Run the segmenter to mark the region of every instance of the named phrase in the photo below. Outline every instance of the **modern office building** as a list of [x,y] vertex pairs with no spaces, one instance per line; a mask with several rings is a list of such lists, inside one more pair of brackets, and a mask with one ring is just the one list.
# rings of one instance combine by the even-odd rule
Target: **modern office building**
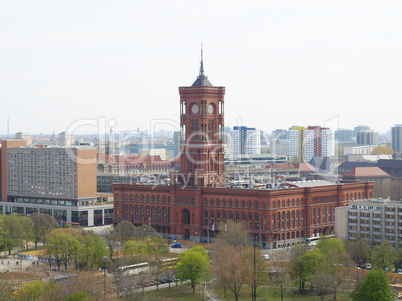
[[261,153],[261,135],[260,131],[255,128],[249,128],[245,126],[234,126],[230,133],[230,140],[229,144],[230,150],[230,156],[249,155],[257,155]]
[[269,248],[285,247],[304,241],[306,237],[316,236],[320,233],[331,233],[334,229],[334,213],[336,207],[348,205],[354,195],[372,197],[373,182],[343,184],[324,181],[314,181],[286,182],[257,188],[229,188],[225,179],[224,144],[224,100],[225,88],[213,86],[204,74],[202,59],[198,79],[189,87],[180,87],[180,121],[182,132],[180,171],[170,173],[170,185],[115,184],[113,188],[114,198],[114,222],[130,221],[137,226],[147,222],[159,232],[169,233],[177,238],[192,239],[198,241],[205,241],[224,228],[225,223],[230,220],[243,223],[252,234],[258,235],[260,241]]
[[335,132],[335,138],[338,142],[345,143],[349,143],[353,142],[353,130],[347,129],[337,129]]
[[393,149],[395,154],[396,153],[402,153],[402,124],[398,124],[391,128],[391,131],[392,147]]
[[356,144],[359,145],[378,145],[379,143],[379,133],[371,130],[366,130],[368,131],[362,131],[357,133],[356,136]]
[[112,221],[113,208],[112,204],[105,205],[101,204],[95,205],[97,198],[96,171],[96,149],[89,147],[28,147],[25,140],[3,140],[1,144],[1,196],[0,209],[3,214],[18,214],[29,215],[35,212],[47,213],[53,216],[61,223],[78,224],[82,226],[88,226],[108,224]]
[[61,132],[59,135],[57,140],[56,143],[59,146],[70,146],[75,144],[75,139],[73,135],[73,134],[65,132]]
[[337,238],[344,240],[355,240],[359,237],[364,240],[368,241],[372,245],[379,245],[382,241],[387,241],[395,247],[400,247],[402,244],[402,202],[391,201],[388,199],[358,199],[354,201],[351,201],[349,206],[341,207],[336,208],[335,221],[335,233]]
[[353,137],[356,138],[357,134],[358,133],[363,131],[367,131],[371,129],[369,128],[371,127],[363,125],[359,125],[355,127],[353,131]]

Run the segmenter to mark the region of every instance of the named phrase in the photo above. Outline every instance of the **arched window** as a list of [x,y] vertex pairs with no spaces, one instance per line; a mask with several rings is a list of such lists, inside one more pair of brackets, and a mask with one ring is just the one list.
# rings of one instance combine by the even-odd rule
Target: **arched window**
[[243,199],[241,203],[242,204],[242,208],[245,208],[245,201]]
[[141,202],[144,202],[144,196],[142,194],[141,196],[140,199],[141,197]]
[[227,216],[226,211],[222,211],[222,215],[223,221],[226,221],[227,220]]
[[242,221],[245,225],[246,221],[246,213],[244,212],[242,212],[241,216],[242,214]]
[[296,202],[296,206],[299,206],[299,199],[297,199]]
[[322,222],[325,223],[326,223],[326,207],[323,207],[322,216]]
[[156,211],[154,206],[153,205],[151,209],[152,215],[152,221],[156,221]]
[[275,214],[272,214],[272,222],[271,220],[272,225],[272,229],[275,229],[275,224],[276,226],[275,221]]
[[226,200],[223,200],[223,207],[226,207]]
[[134,200],[134,198],[132,194],[130,194],[130,201],[133,202]]
[[266,207],[266,202],[264,200],[263,204],[263,208],[265,211]]
[[161,202],[161,198],[158,194],[157,198],[157,202],[160,203]]
[[299,212],[297,209],[296,214],[296,226],[299,227],[300,226],[299,217]]
[[315,220],[316,216],[316,211],[317,210],[313,209],[312,218],[312,223],[315,224],[316,224],[316,218]]
[[238,222],[239,222],[239,213],[237,210],[235,213],[235,221]]
[[295,206],[295,202],[293,198],[291,201],[292,208],[293,207]]
[[152,195],[151,199],[154,204],[155,201],[155,197],[156,196]]
[[119,195],[120,194],[116,193],[116,198],[115,196],[117,202],[118,200],[119,202]]
[[280,201],[277,201],[277,208],[280,208]]
[[282,206],[284,209],[285,205],[285,200],[283,200],[282,202]]
[[258,201],[255,201],[254,204],[254,208],[257,209],[258,209]]
[[210,215],[211,223],[214,223],[214,211],[212,210],[210,210]]
[[287,207],[290,207],[290,200],[288,198],[287,203]]
[[232,200],[229,200],[229,207],[232,208]]
[[218,209],[216,212],[216,218],[218,224],[220,221],[220,212]]
[[208,225],[208,210],[204,210],[204,225]]
[[258,213],[254,213],[254,227],[255,229],[259,229],[260,225],[259,224],[259,215]]
[[321,214],[320,208],[318,208],[317,211],[317,224],[320,224],[321,222],[320,214]]
[[248,214],[248,229],[252,229],[252,214],[250,211]]
[[291,226],[294,227],[295,227],[295,213],[296,212],[292,211],[291,216]]
[[272,202],[272,209],[275,209],[275,202]]
[[135,218],[138,222],[139,218],[140,220],[139,215],[139,207],[137,204],[135,207]]
[[150,199],[148,194],[146,197],[146,202],[149,202]]
[[164,203],[166,203],[166,196],[163,196],[162,201]]
[[235,207],[238,208],[239,206],[239,201],[237,200],[235,200]]
[[163,213],[163,222],[166,223],[167,221],[167,212],[166,207],[163,207],[163,211],[162,209]]
[[214,206],[214,200],[212,198],[210,201],[210,206]]
[[[304,210],[301,210],[301,214],[300,217],[301,221],[301,225],[304,226]],[[302,236],[303,238],[303,235]]]
[[281,216],[279,212],[277,214],[277,229],[281,229]]
[[229,220],[232,220],[233,222],[233,212],[231,211],[228,212],[229,216]]
[[288,211],[286,216],[287,220],[287,227],[289,230],[290,226],[290,212]]
[[285,212],[282,212],[282,229],[285,229],[286,227],[286,217]]
[[328,218],[329,222],[332,222],[332,207],[329,207],[328,214]]
[[250,208],[252,208],[252,204],[250,200],[248,202],[248,208],[252,209]]
[[125,205],[125,219],[128,219],[128,205]]
[[[216,206],[219,207],[220,207],[220,201],[218,198],[216,201]],[[194,203],[195,203],[195,202],[194,201]]]

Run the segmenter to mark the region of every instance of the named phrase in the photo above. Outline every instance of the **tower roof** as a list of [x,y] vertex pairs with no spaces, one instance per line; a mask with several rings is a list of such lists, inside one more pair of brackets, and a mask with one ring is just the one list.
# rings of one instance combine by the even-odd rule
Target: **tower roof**
[[203,51],[201,48],[201,56],[200,69],[199,74],[196,80],[192,85],[193,86],[213,86],[208,79],[208,77],[204,75],[203,57]]

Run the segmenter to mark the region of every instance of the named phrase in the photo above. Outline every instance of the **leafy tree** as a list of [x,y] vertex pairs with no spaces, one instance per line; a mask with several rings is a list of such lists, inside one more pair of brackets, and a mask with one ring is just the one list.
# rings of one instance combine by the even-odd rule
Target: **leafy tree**
[[234,246],[242,246],[250,244],[250,237],[248,231],[243,223],[235,222],[228,220],[226,224],[221,224],[219,227],[220,232],[217,236],[217,238],[214,243],[214,245],[222,243]]
[[394,151],[393,151],[392,147],[388,146],[377,146],[372,150],[371,154],[384,155],[393,155]]
[[117,234],[125,238],[134,237],[136,236],[137,229],[136,228],[131,222],[127,221],[123,221],[116,225],[115,230],[116,234]]
[[193,293],[195,293],[195,287],[199,280],[206,279],[209,277],[209,270],[208,272],[209,264],[209,257],[205,249],[201,246],[197,246],[178,255],[178,262],[176,268],[176,273],[178,278],[182,281],[186,280],[190,280],[191,286],[193,290]]
[[290,261],[291,269],[293,270],[294,278],[299,287],[299,292],[300,292],[304,291],[304,287],[306,279],[307,279],[306,274],[306,261],[303,256],[307,251],[306,250],[302,245],[298,244],[295,244],[290,250]]
[[53,236],[50,240],[47,248],[50,255],[54,258],[59,270],[61,265],[64,261],[65,269],[67,270],[68,261],[73,258],[77,262],[78,257],[81,251],[82,247],[79,241],[75,237],[66,234],[62,232],[58,232],[57,234]]
[[2,217],[2,223],[1,227],[2,233],[1,247],[9,251],[9,255],[11,254],[11,250],[21,245],[22,241],[23,230],[21,225],[17,216],[11,214]]
[[29,242],[33,242],[34,240],[34,231],[33,233],[34,224],[32,220],[28,217],[19,217],[19,222],[22,228],[22,233],[21,231],[22,236],[21,237],[23,241],[24,241],[26,245],[26,249],[28,250],[28,246]]
[[314,249],[314,250],[307,252],[301,256],[301,260],[303,261],[304,267],[304,273],[302,281],[303,285],[303,291],[304,289],[304,283],[312,276],[315,271],[316,267],[320,264],[321,259],[323,255],[318,249]]
[[51,216],[47,214],[39,213],[35,213],[30,216],[34,224],[33,227],[33,231],[35,247],[36,249],[39,242],[42,242],[45,247],[47,240],[47,236],[51,231],[60,227],[56,219],[55,219]]
[[348,253],[353,261],[357,264],[362,265],[367,262],[368,259],[370,255],[370,249],[367,242],[358,237],[356,240],[349,240],[347,241],[345,246]]
[[75,292],[66,298],[66,301],[90,301],[94,300],[93,297],[89,296],[87,293],[83,292]]
[[373,247],[371,256],[372,260],[373,267],[376,268],[384,270],[385,268],[389,268],[390,270],[394,268],[393,264],[396,258],[396,253],[394,249],[390,243],[386,241],[382,241],[380,245]]
[[340,254],[344,252],[345,248],[345,244],[340,240],[336,238],[326,238],[322,239],[318,242],[317,247],[320,251],[321,253],[326,254],[330,251],[328,250],[335,250]]
[[368,274],[368,276],[362,283],[355,294],[354,293],[352,297],[354,301],[390,301],[394,299],[392,289],[385,273],[386,272],[373,270]]
[[106,245],[104,241],[100,236],[93,234],[88,234],[83,237],[82,243],[82,250],[83,254],[81,261],[83,267],[89,264],[98,266],[99,267],[104,267],[104,261],[103,257],[109,257],[109,250]]
[[23,283],[19,289],[14,293],[14,300],[19,300],[23,301],[28,300],[36,300],[38,299],[48,291],[52,289],[52,288],[55,284],[50,282],[34,281],[30,282],[27,282]]

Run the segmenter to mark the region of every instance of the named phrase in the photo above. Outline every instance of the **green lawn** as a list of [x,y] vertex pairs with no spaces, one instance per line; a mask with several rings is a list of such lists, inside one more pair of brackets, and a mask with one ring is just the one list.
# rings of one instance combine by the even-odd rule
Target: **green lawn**
[[[146,293],[145,300],[150,301],[201,301],[202,299],[198,286],[194,295],[190,286],[187,284],[176,287],[172,284],[171,290],[167,289],[161,289],[158,291],[151,291]],[[272,288],[259,288],[257,292],[257,300],[274,301],[280,301],[281,299],[278,289]],[[320,301],[320,297],[312,294],[302,295],[295,295],[287,294],[283,297],[285,301],[303,301],[311,301],[313,300]],[[223,289],[217,289],[216,292],[223,300],[230,301],[235,300],[234,296],[227,290],[227,297],[223,298]],[[351,301],[350,295],[349,293],[337,292],[337,301]],[[238,300],[247,301],[251,300],[250,290],[244,289],[242,296]],[[324,301],[334,300],[332,294],[325,296]]]
[[173,283],[170,290],[166,288],[153,291],[146,292],[145,296],[145,300],[150,301],[193,301],[191,300],[198,301],[203,300],[197,289],[194,295],[191,288],[188,284],[180,285],[177,288]]
[[[266,300],[264,301],[272,300],[281,301],[280,290],[273,288],[259,288],[257,291],[257,300]],[[284,300],[286,301],[301,300],[310,301],[314,300],[319,301],[321,300],[319,296],[315,296],[308,291],[306,295],[293,295],[289,293],[284,295]],[[351,301],[352,299],[349,293],[338,292],[336,301]],[[235,300],[234,295],[227,291],[227,297],[223,299],[223,290],[221,289],[215,290],[219,296],[224,300]],[[245,289],[242,296],[240,296],[239,300],[247,300],[247,301],[251,300],[250,289]],[[331,294],[325,297],[324,300],[325,301],[333,300],[333,295]]]

